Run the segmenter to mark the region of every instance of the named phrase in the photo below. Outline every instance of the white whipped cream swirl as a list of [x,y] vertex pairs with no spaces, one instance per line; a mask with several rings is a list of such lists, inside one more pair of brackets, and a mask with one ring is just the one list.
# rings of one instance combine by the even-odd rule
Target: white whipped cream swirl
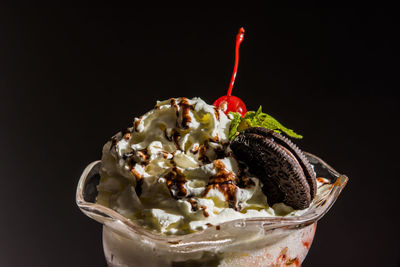
[[267,199],[261,189],[262,185],[257,178],[246,176],[242,168],[230,153],[228,146],[228,135],[231,119],[220,110],[198,98],[173,98],[156,103],[155,108],[138,118],[134,119],[133,127],[117,134],[104,145],[102,158],[101,181],[98,187],[99,191],[97,202],[113,209],[144,227],[168,234],[185,234],[235,219],[253,217],[286,216],[295,215],[302,211],[296,211],[282,203],[276,204],[271,208],[267,203]]

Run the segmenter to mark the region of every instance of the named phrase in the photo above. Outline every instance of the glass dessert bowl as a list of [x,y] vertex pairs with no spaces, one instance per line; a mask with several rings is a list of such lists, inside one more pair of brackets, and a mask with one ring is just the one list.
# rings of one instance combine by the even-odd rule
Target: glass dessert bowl
[[303,152],[315,171],[317,179],[320,179],[319,187],[324,187],[321,194],[315,197],[310,206],[304,213],[298,216],[282,217],[259,217],[234,220],[210,227],[204,230],[184,235],[167,235],[148,230],[128,219],[112,209],[96,203],[97,187],[100,181],[100,175],[101,161],[96,161],[88,165],[81,176],[78,185],[76,195],[76,203],[85,215],[103,224],[103,245],[106,260],[109,266],[270,266],[299,266],[306,256],[313,240],[318,220],[332,207],[348,180],[345,175],[340,174],[317,156]]

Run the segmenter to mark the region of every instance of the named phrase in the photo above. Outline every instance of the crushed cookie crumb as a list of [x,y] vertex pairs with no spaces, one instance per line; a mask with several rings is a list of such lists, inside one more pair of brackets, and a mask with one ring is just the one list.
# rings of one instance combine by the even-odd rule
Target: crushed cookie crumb
[[199,207],[197,201],[191,198],[190,197],[187,201],[191,204],[191,210],[195,212],[195,211],[199,210]]
[[219,141],[219,137],[217,133],[216,136],[212,138],[210,138],[210,141],[214,142],[218,142]]
[[140,163],[145,164],[143,165],[148,165],[149,163],[150,157],[147,151],[147,149],[141,149],[143,150],[138,150],[137,152],[138,158],[139,156]]
[[123,138],[126,140],[129,140],[130,136],[131,138],[131,133],[126,133]]
[[198,150],[199,152],[199,147],[200,146],[196,145],[189,151],[193,154],[197,154]]
[[169,153],[165,151],[161,151],[162,155],[164,159],[168,159],[168,158],[170,154]]

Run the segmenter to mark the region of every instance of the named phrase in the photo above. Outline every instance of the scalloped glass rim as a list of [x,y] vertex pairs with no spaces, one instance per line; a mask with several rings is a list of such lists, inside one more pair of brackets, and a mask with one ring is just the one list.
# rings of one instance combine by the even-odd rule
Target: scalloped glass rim
[[[277,229],[286,230],[292,230],[301,228],[309,225],[319,220],[331,208],[348,181],[347,176],[340,174],[318,157],[312,154],[304,152],[316,171],[317,177],[322,177],[330,180],[331,184],[330,189],[325,191],[319,198],[314,199],[307,211],[303,214],[299,216],[287,217],[260,217],[234,220],[223,223],[218,227],[210,227],[204,230],[184,235],[165,235],[145,229],[111,209],[101,205],[94,203],[93,196],[91,200],[85,199],[84,195],[93,191],[93,177],[99,177],[99,172],[102,161],[97,161],[93,162],[86,167],[80,178],[77,189],[76,196],[76,203],[84,214],[93,219],[111,228],[120,234],[128,238],[136,239],[139,235],[141,239],[151,243],[156,243],[159,248],[164,247],[169,250],[185,251],[203,249],[224,244],[234,244],[255,234],[270,232]],[[98,184],[99,178],[96,179]]]

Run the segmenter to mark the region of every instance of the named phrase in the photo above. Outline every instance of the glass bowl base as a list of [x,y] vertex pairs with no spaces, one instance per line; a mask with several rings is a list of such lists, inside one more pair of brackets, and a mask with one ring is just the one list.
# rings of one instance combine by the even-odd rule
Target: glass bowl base
[[314,237],[317,223],[315,223],[300,229],[294,229],[287,235],[282,238],[263,247],[250,250],[243,249],[239,246],[233,250],[218,253],[218,248],[213,251],[207,251],[192,253],[187,253],[184,260],[176,261],[173,252],[166,254],[157,249],[157,247],[147,244],[139,239],[129,239],[117,233],[107,226],[103,226],[103,244],[105,256],[108,266],[112,267],[115,266],[147,266],[151,267],[166,266],[246,266],[250,267],[255,266],[300,266],[309,251],[312,241]]

